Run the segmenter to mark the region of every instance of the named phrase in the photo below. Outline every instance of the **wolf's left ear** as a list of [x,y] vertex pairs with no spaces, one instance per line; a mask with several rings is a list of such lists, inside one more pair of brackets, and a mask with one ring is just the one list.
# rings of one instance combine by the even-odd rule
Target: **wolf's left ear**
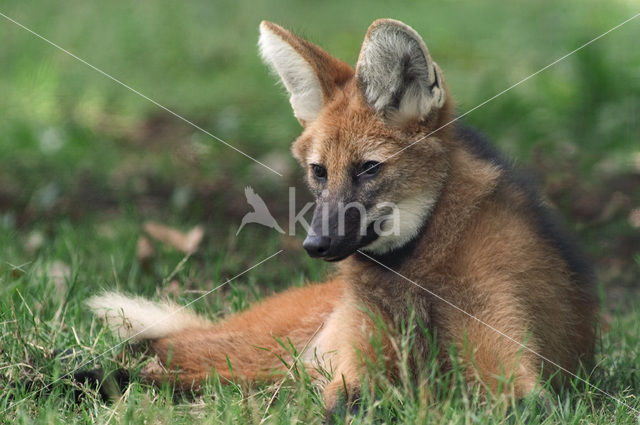
[[353,76],[353,69],[347,64],[335,58],[319,47],[268,21],[263,21],[260,25],[260,34],[259,45],[262,58],[279,76],[290,96],[290,101],[296,117],[303,126],[315,120],[324,104],[330,99],[335,90],[340,87]]
[[365,37],[356,68],[356,79],[366,101],[376,112],[381,113],[395,122],[405,122],[411,120],[422,120],[431,112],[442,107],[446,99],[446,92],[442,75],[440,69],[432,59],[425,44],[417,32],[402,22],[390,19],[380,19],[371,24]]

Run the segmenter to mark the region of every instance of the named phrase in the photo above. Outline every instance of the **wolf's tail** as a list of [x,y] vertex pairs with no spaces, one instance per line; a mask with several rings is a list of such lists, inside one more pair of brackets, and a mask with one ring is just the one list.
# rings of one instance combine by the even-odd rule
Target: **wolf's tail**
[[290,290],[273,296],[245,311],[217,323],[213,323],[173,303],[156,303],[140,297],[131,297],[116,293],[105,293],[92,298],[87,302],[92,311],[105,321],[113,331],[122,337],[138,340],[150,340],[150,348],[157,356],[161,367],[145,369],[143,377],[154,381],[177,378],[176,382],[180,385],[200,384],[214,370],[220,377],[231,380],[241,378],[251,381],[276,379],[278,373],[286,371],[285,363],[293,361],[293,355],[284,341],[299,349],[309,344],[316,333],[341,300],[344,293],[344,282],[337,280]]

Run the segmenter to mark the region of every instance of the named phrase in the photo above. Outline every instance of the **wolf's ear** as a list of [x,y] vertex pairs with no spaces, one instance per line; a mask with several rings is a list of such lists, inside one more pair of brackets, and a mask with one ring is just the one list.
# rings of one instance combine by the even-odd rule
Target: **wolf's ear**
[[446,99],[446,91],[440,69],[432,59],[425,44],[417,32],[402,22],[390,19],[380,19],[372,23],[365,37],[356,68],[356,77],[358,85],[366,101],[375,111],[396,122],[424,119],[430,112],[443,106]]
[[353,69],[345,63],[331,56],[321,48],[299,37],[279,26],[270,22],[262,21],[260,25],[259,47],[262,58],[279,76],[290,95],[290,101],[296,117],[300,122],[304,126],[315,119],[323,105],[332,95],[335,89],[341,86],[353,76]]

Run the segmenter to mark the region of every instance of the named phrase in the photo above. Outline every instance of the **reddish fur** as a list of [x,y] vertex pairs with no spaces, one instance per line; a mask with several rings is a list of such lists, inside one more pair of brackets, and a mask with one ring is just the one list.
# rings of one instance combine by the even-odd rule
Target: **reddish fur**
[[[577,282],[557,250],[537,232],[526,213],[523,193],[504,182],[501,169],[470,154],[456,137],[452,125],[387,161],[383,167],[397,197],[408,196],[420,190],[433,189],[441,194],[427,230],[420,236],[411,261],[405,261],[396,271],[457,306],[569,370],[576,371],[581,359],[589,361],[594,340],[593,322],[595,306]],[[327,283],[291,290],[273,297],[244,312],[208,328],[192,329],[152,342],[161,360],[179,371],[178,378],[184,385],[199,383],[213,371],[228,379],[267,380],[286,369],[276,356],[291,357],[273,338],[289,339],[300,350],[319,332],[326,350],[337,352],[331,362],[335,378],[325,388],[326,405],[332,408],[342,388],[357,388],[360,375],[365,372],[363,358],[375,358],[369,337],[377,330],[366,309],[381,315],[392,330],[397,317],[407,317],[407,299],[420,299],[423,303],[415,307],[418,316],[429,321],[428,326],[437,331],[443,365],[447,365],[447,347],[457,343],[461,359],[466,364],[468,381],[482,381],[490,391],[498,388],[498,375],[514,376],[514,394],[521,396],[533,390],[544,361],[539,357],[389,271],[354,254],[340,264],[338,278]],[[454,110],[451,99],[425,122],[406,123],[401,128],[389,126],[382,117],[374,114],[362,98],[350,67],[320,49],[272,23],[267,26],[292,45],[313,66],[321,80],[325,104],[318,118],[311,123],[302,123],[306,128],[293,147],[294,155],[306,169],[311,151],[321,155],[331,177],[328,190],[346,184],[348,165],[376,152],[386,157],[405,147],[408,140],[415,140],[452,119]],[[388,337],[384,342],[386,360],[393,370],[396,354]],[[543,378],[557,371],[554,365],[544,364]],[[168,375],[152,373],[152,379],[161,379]],[[228,368],[228,360],[233,368],[233,377]]]
[[[279,338],[286,346],[289,339],[295,347],[302,349],[319,329],[328,316],[336,307],[344,291],[344,283],[337,279],[321,284],[309,285],[274,296],[254,306],[249,310],[231,317],[223,322],[204,328],[187,330],[177,335],[153,341],[152,347],[164,364],[173,369],[179,369],[179,379],[184,386],[201,383],[214,369],[221,377],[228,379],[235,378],[248,381],[269,380],[275,374],[284,370],[284,365],[278,357],[291,361],[290,352],[277,342]],[[167,375],[163,372],[160,376],[154,375],[148,378],[155,379],[164,379]],[[232,371],[229,370],[229,362],[232,366]]]

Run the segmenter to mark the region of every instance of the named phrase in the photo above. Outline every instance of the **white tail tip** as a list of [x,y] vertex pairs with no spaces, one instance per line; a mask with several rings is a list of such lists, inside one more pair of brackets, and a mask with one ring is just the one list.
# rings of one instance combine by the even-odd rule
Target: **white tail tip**
[[164,338],[188,328],[200,328],[209,326],[210,322],[176,304],[167,302],[161,303],[156,303],[141,297],[131,297],[113,292],[108,292],[91,298],[86,302],[94,314],[105,321],[113,331],[123,338],[138,340]]

